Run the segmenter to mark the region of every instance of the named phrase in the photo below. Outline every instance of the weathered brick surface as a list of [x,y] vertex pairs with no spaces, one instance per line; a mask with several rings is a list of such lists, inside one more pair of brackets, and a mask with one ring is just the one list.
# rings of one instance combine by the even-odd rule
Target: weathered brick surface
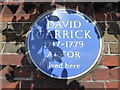
[[101,69],[97,69],[93,71],[92,76],[93,80],[110,80],[110,72],[108,68],[103,69],[105,68]]
[[16,19],[16,21],[14,18],[14,21],[21,22],[29,22],[30,14],[18,14],[20,15],[15,15]]
[[[2,88],[23,88],[21,89],[28,88],[26,89],[33,88],[77,88],[83,85],[85,89],[97,89],[99,90],[100,88],[104,90],[106,88],[114,90],[113,88],[114,88],[118,89],[119,71],[119,56],[120,52],[119,48],[120,46],[118,42],[120,39],[120,14],[118,9],[118,3],[112,3],[106,2],[98,3],[94,2],[90,3],[81,2],[75,3],[66,3],[58,2],[60,3],[53,2],[55,3],[47,2],[30,2],[32,3],[24,2],[5,2],[0,4],[4,6],[3,7],[0,11],[0,53],[0,57],[2,57],[2,61],[0,64],[2,68],[0,70],[0,74],[1,80],[3,84]],[[104,55],[99,65],[100,66],[102,65],[102,68],[97,68],[88,75],[81,80],[77,80],[81,82],[79,85],[78,83],[73,81],[68,86],[66,80],[57,80],[49,77],[45,75],[39,71],[37,71],[29,61],[31,61],[30,59],[25,56],[26,52],[24,43],[27,35],[27,33],[30,29],[30,27],[31,23],[35,21],[38,16],[44,13],[48,10],[55,9],[55,7],[58,8],[70,8],[76,10],[78,10],[83,13],[87,15],[94,20],[96,20],[99,25],[102,36],[100,37],[104,39],[104,47],[103,45],[104,51]],[[107,67],[106,66],[110,68],[103,68],[103,67]],[[104,21],[109,21],[107,22]],[[14,81],[17,80],[16,82]]]
[[96,89],[100,88],[103,89],[104,87],[104,83],[100,82],[83,82],[81,83],[80,84],[80,85],[85,87],[86,89],[90,89],[91,88]]
[[113,54],[119,54],[120,52],[118,47],[118,43],[110,43],[110,53]]
[[2,2],[4,3],[0,3],[0,5],[20,5],[24,3],[25,2]]
[[6,43],[5,47],[3,52],[6,53],[16,53],[20,46],[19,45],[15,45],[15,43]]
[[1,14],[3,15],[12,14],[11,10],[5,5],[4,6],[2,9]]
[[108,66],[119,66],[119,56],[104,56],[103,59],[103,65]]
[[23,55],[1,55],[2,59],[2,63],[0,63],[2,65],[21,65],[21,60],[22,62]]
[[81,80],[86,80],[84,81],[89,80],[91,79],[91,75],[88,75]]
[[[4,45],[3,43],[0,43],[0,54],[2,52]],[[1,32],[0,34],[0,42],[2,42],[3,41],[2,34]]]
[[110,79],[113,80],[120,80],[119,76],[120,72],[120,68],[114,68],[110,70]]
[[2,43],[0,43],[0,53],[4,52],[3,51],[4,44]]
[[14,15],[10,14],[12,15],[8,14],[10,15],[4,15],[0,16],[2,17],[2,22],[11,22],[13,19]]
[[120,86],[120,82],[107,82],[106,85],[107,90],[110,90],[108,89],[113,88],[113,90],[116,89],[117,90],[118,89],[119,90],[120,88],[119,84]]
[[104,36],[104,41],[107,42],[113,42],[119,40],[112,34],[105,33]]
[[25,14],[24,7],[23,5],[20,5],[16,12],[16,14]]
[[109,49],[108,48],[108,43],[104,43],[104,53],[107,54],[108,54],[109,50],[108,52]]
[[0,22],[0,28],[1,26],[0,32],[5,29],[7,28],[7,23],[4,23]]
[[12,89],[12,90],[17,89],[19,88],[20,82],[19,81],[15,82],[10,82],[6,80],[2,80],[2,85],[1,83],[2,87],[0,87],[1,88],[3,89],[1,90],[5,90]]
[[10,71],[11,72],[15,70],[9,66],[7,66],[3,68],[0,72],[0,77],[5,77],[6,75],[10,75]]

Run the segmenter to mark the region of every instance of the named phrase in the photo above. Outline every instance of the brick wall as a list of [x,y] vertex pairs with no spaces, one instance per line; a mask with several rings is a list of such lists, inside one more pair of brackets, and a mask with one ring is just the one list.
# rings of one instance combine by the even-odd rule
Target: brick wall
[[[0,66],[0,74],[1,88],[80,88],[84,89],[88,88],[101,88],[104,90],[112,88],[117,89],[119,88],[120,80],[119,76],[120,72],[119,60],[120,56],[120,8],[117,6],[120,4],[119,2],[115,3],[96,3],[98,2],[90,3],[81,3],[83,2],[75,3],[55,3],[45,2],[47,3],[41,2],[37,3],[19,2],[9,2],[7,3],[3,2],[5,3],[0,3],[0,34],[0,55],[1,59]],[[70,8],[78,10],[83,13],[87,15],[92,19],[97,21],[96,23],[100,29],[101,34],[101,38],[103,38],[103,48],[104,48],[101,61],[94,70],[90,72],[87,76],[82,79],[78,79],[75,81],[73,81],[69,84],[67,84],[67,80],[59,80],[51,78],[43,74],[36,69],[31,63],[29,58],[27,58],[27,53],[25,49],[25,40],[27,33],[30,29],[31,23],[33,23],[38,16],[48,10],[55,9],[55,8],[59,8],[61,7]]]

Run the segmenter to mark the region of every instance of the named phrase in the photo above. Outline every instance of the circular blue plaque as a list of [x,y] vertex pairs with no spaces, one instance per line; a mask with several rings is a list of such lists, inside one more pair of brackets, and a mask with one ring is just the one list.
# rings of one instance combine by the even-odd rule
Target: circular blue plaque
[[59,9],[50,12],[37,19],[37,20],[32,27],[28,37],[28,48],[30,57],[32,61],[39,70],[48,75],[55,78],[64,79],[69,79],[84,75],[86,73],[90,70],[91,70],[98,60],[101,50],[101,44],[102,44],[99,31],[98,29],[92,21],[85,15],[77,11],[63,9]]

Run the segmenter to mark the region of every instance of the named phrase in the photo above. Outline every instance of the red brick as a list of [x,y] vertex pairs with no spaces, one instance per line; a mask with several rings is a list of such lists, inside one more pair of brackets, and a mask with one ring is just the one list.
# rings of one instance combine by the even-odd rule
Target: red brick
[[40,14],[39,10],[36,8],[37,9],[33,9],[33,10],[29,12],[31,13],[30,17],[30,21],[32,21],[36,20],[36,19]]
[[88,88],[94,88],[95,90],[95,88],[99,90],[99,88],[102,88],[104,90],[103,87],[104,89],[104,83],[100,82],[82,82],[81,81],[80,86],[85,86],[83,87],[87,89]]
[[6,14],[4,15],[11,14],[12,14],[11,10],[5,5],[2,10],[1,13],[2,14]]
[[105,16],[102,12],[101,14],[95,14],[95,17],[97,21],[105,21]]
[[110,73],[108,68],[102,68],[104,69],[100,68],[98,68],[92,72],[92,76],[93,80],[110,80]]
[[2,22],[17,22],[15,21],[24,22],[29,21],[30,17],[30,14],[18,14],[12,15],[14,14],[11,14],[7,15],[0,15],[1,18],[2,16]]
[[5,3],[0,3],[0,5],[21,5],[25,2],[3,2]]
[[4,67],[0,72],[0,77],[5,77],[5,75],[10,75],[10,72],[13,71],[14,71],[14,69],[8,66]]
[[110,70],[110,79],[113,80],[120,80],[118,77],[118,76],[120,73],[120,68],[114,68]]
[[35,13],[37,14],[31,14],[30,19],[31,22],[35,21],[36,19],[39,15],[39,13]]
[[21,67],[19,67],[15,69],[14,74],[14,78],[30,78],[31,74],[31,70],[33,70],[29,67],[23,67],[25,68]]
[[21,65],[21,60],[22,62],[23,55],[0,55],[2,58],[2,62],[0,64],[3,65]]
[[14,15],[10,14],[8,15],[2,15],[2,22],[11,22],[13,18]]
[[88,75],[81,80],[90,80],[91,76],[92,75]]
[[2,14],[0,14],[0,22],[2,22],[2,18],[3,18]]
[[116,16],[119,17],[120,17],[120,13],[116,13]]
[[32,10],[31,9],[29,13],[31,14],[30,17],[30,21],[34,21],[42,12],[43,11],[43,7],[39,5],[36,5]]
[[8,82],[10,81],[3,79],[5,80],[1,80],[2,82],[2,87],[0,87],[1,88],[3,89],[1,90],[7,90],[12,88],[16,89],[20,88],[19,87],[20,82],[19,81],[15,82]]
[[[119,90],[120,89],[120,85],[119,87],[120,83],[120,82],[107,82],[105,83],[106,85],[107,90],[111,89],[110,88],[114,90],[114,88],[115,88]],[[119,88],[119,89],[118,89],[118,88]]]
[[116,21],[119,21],[119,17],[117,13],[112,13],[112,19]]
[[107,21],[111,21],[111,18],[110,14],[105,14],[105,20]]
[[[16,20],[17,21],[22,22],[29,21],[30,17],[30,14],[15,14]],[[14,19],[14,21],[15,21],[15,20]]]
[[16,14],[26,14],[23,8],[25,7],[22,5],[20,7],[19,5],[18,11],[17,9]]
[[108,66],[119,66],[118,60],[120,57],[118,56],[103,56],[103,65]]

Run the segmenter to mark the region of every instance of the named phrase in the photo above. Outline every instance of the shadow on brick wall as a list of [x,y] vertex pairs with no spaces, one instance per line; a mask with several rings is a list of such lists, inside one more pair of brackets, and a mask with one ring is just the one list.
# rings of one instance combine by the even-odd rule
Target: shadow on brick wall
[[[104,37],[105,33],[112,35],[117,39],[120,40],[119,34],[120,36],[120,30],[119,25],[115,22],[108,22],[106,23],[107,25],[106,24],[105,26],[105,22],[99,22],[95,25],[97,25],[101,35],[101,38]],[[107,31],[106,29],[107,27]]]
[[[84,90],[84,87],[79,84],[78,82],[74,81],[67,85],[67,80],[60,80],[51,78],[38,71],[37,71],[35,67],[32,66],[34,66],[31,62],[31,60],[27,58],[26,52],[26,48],[25,47],[21,47],[15,52],[20,53],[21,53],[26,56],[24,56],[21,62],[22,66],[9,66],[13,68],[14,69],[10,70],[9,74],[5,74],[6,79],[12,83],[13,82],[17,82],[17,81],[21,82],[21,87],[24,88],[78,88],[82,90]],[[26,35],[30,27],[30,25],[26,28],[27,25],[22,23],[18,23],[26,20],[25,19],[24,17],[21,17],[20,20],[17,20],[20,21],[16,23],[12,23],[12,27],[14,28],[9,28],[9,24],[7,24],[7,27],[3,30],[2,31],[2,36],[3,34],[6,38],[6,42],[8,42],[15,41],[17,46],[18,44],[17,42],[25,42]],[[107,32],[108,34],[113,35],[119,40],[120,40],[120,37],[117,36],[120,35],[120,29],[117,23],[115,22],[106,22],[108,23],[102,22],[98,22],[96,25],[98,26],[101,34],[101,38],[104,37],[105,33]],[[76,8],[76,5],[73,5],[72,3],[68,5],[66,5],[66,8]],[[85,8],[86,7],[82,8],[78,7],[83,13],[86,12],[87,12]],[[24,80],[20,81],[15,78],[24,79],[22,78],[26,78],[29,80]],[[17,21],[16,19],[17,19],[15,15],[12,21],[13,22]],[[101,8],[97,5],[95,6],[98,6],[94,9],[98,9],[98,7]],[[99,11],[101,12],[100,8],[99,10],[96,10],[96,12]],[[41,6],[37,6],[38,8],[43,7]],[[80,6],[84,6],[83,4],[80,4]],[[42,11],[44,11],[49,8],[44,8],[46,9]],[[90,12],[91,13],[93,13],[94,10]],[[107,30],[105,29],[106,27],[107,29]],[[48,5],[50,5],[49,3]],[[86,5],[88,5],[87,3]],[[107,23],[107,27],[106,25]]]
[[109,22],[108,24],[108,28],[107,33],[113,35],[118,39],[120,40],[120,37],[117,36],[120,35],[120,29],[117,23],[113,22]]
[[[16,67],[18,66],[8,66],[4,68],[3,74],[5,75],[6,79],[5,83],[6,81],[7,83],[10,82],[11,84],[12,85],[8,88],[3,88],[3,90],[6,89],[4,90],[8,89],[13,88],[19,89],[17,88],[26,89],[46,89],[50,88],[48,89],[54,89],[52,88],[57,89],[55,88],[62,89],[66,89],[64,90],[69,89],[84,90],[84,87],[83,86],[79,86],[81,85],[76,81],[72,81],[71,83],[67,84],[67,80],[53,79],[55,78],[48,77],[48,76],[44,74],[39,71],[38,72],[34,66],[33,68],[31,64],[33,64],[29,62],[27,57],[29,56],[25,55],[23,58],[21,64],[22,62],[22,66]],[[31,74],[32,72],[32,76]],[[19,81],[19,85],[18,83]],[[16,83],[18,84],[15,84]]]

